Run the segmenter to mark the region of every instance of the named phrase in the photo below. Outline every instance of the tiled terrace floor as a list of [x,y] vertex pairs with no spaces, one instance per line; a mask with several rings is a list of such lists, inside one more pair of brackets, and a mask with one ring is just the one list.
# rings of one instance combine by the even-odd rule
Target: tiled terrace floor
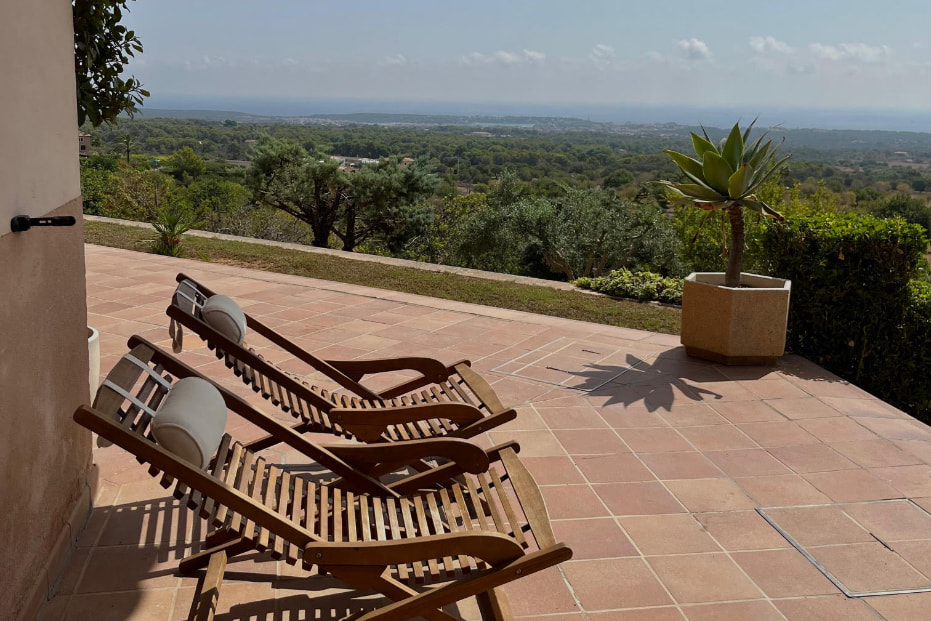
[[[518,420],[481,438],[484,443],[518,439],[522,457],[541,486],[557,535],[574,549],[574,560],[506,587],[515,615],[528,620],[577,621],[748,619],[756,620],[863,619],[917,620],[931,618],[931,593],[848,598],[761,516],[759,508],[853,592],[931,587],[931,429],[799,357],[787,356],[772,368],[729,368],[685,358],[677,338],[340,284],[87,246],[89,324],[101,330],[104,373],[125,350],[126,337],[136,333],[167,346],[165,309],[178,270],[238,299],[248,311],[328,358],[420,354],[451,361],[467,357],[494,385],[503,401],[520,405]],[[176,575],[177,562],[195,547],[204,530],[131,457],[114,447],[95,451],[101,474],[95,511],[64,574],[57,597],[43,610],[40,619],[185,619],[196,581]],[[229,566],[217,616],[219,620],[332,619],[361,606],[325,579],[303,576],[292,568],[250,556]],[[184,359],[254,399],[188,334]],[[469,602],[459,607],[464,619],[475,618]],[[298,461],[292,453],[278,452],[271,458]],[[255,432],[239,425],[240,438]]]

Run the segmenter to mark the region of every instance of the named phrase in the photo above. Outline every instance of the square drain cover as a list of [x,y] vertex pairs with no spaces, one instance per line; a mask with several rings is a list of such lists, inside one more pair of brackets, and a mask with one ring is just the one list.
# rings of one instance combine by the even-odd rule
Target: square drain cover
[[931,514],[908,499],[785,507],[757,508],[758,512],[817,568],[826,577],[849,597],[860,597],[925,592],[931,591]]
[[597,390],[636,366],[645,364],[645,359],[655,357],[653,353],[646,354],[642,352],[633,355],[629,348],[617,345],[560,337],[533,350],[511,359],[492,369],[493,372],[586,392]]

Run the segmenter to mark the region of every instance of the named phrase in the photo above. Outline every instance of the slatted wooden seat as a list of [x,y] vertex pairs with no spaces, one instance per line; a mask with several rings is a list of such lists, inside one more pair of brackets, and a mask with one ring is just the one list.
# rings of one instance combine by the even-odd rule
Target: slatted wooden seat
[[[318,358],[246,313],[247,328],[284,352],[306,364],[309,371],[323,374],[349,393],[334,392],[307,382],[294,374],[286,372],[251,347],[234,342],[210,326],[200,315],[200,308],[215,292],[180,273],[177,277],[179,284],[166,311],[171,319],[171,333],[179,351],[182,341],[182,329],[186,328],[197,334],[237,377],[282,410],[291,413],[299,422],[295,429],[299,431],[320,432],[355,438],[364,442],[395,442],[441,437],[469,438],[514,419],[517,411],[503,405],[489,384],[464,361],[447,366],[434,359],[413,357],[373,360],[332,361]],[[365,375],[410,370],[420,373],[417,377],[376,393],[359,382]]]
[[[158,446],[149,429],[169,386],[160,364],[152,364],[141,344],[114,366],[98,393],[94,407],[81,406],[74,415],[76,421],[135,455],[162,484],[217,529],[204,550],[181,562],[182,573],[210,565],[204,587],[213,597],[198,609],[209,618],[219,592],[226,558],[254,549],[271,551],[271,557],[325,571],[359,590],[377,589],[394,602],[357,618],[403,621],[420,615],[432,620],[453,620],[439,608],[475,594],[486,619],[511,619],[511,614],[498,586],[569,559],[572,551],[555,540],[539,489],[517,456],[515,444],[496,449],[487,454],[495,462],[486,471],[465,476],[438,489],[403,494],[348,467],[339,454],[323,453],[343,479],[338,482],[311,480],[282,469],[224,434],[207,469],[198,468]],[[365,451],[385,447],[353,445],[348,448]],[[298,434],[283,426],[281,434]]]
[[[395,443],[363,444],[320,444],[284,425],[159,347],[135,335],[128,340],[132,349],[116,364],[96,397],[105,401],[123,398],[132,382],[139,382],[138,391],[157,405],[177,379],[195,377],[210,382],[220,393],[230,411],[262,429],[278,442],[282,442],[342,477],[345,484],[355,485],[358,490],[379,491],[382,483],[375,483],[374,478],[382,478],[389,488],[397,492],[407,492],[430,487],[445,482],[466,472],[485,472],[489,462],[488,452],[466,440],[459,438],[437,438]],[[264,437],[244,445],[245,449],[255,452],[271,443]],[[513,445],[508,442],[492,449],[498,449]],[[148,413],[141,421],[148,422],[152,413]],[[136,408],[146,411],[142,404],[135,404]]]

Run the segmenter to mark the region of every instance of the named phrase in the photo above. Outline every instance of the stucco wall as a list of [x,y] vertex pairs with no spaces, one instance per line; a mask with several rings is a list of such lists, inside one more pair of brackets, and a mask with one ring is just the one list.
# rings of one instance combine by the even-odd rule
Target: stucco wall
[[[17,619],[28,612],[48,589],[57,569],[48,564],[61,561],[78,529],[68,523],[81,520],[82,506],[87,506],[87,478],[91,457],[90,435],[70,420],[75,407],[88,399],[84,257],[80,209],[73,62],[73,30],[69,0],[4,0],[0,5],[0,84],[0,111],[4,147],[0,152],[0,266],[2,270],[0,312],[0,571],[0,618]],[[36,228],[23,233],[10,233],[10,217],[21,213],[31,215],[76,215],[80,225],[70,228]]]

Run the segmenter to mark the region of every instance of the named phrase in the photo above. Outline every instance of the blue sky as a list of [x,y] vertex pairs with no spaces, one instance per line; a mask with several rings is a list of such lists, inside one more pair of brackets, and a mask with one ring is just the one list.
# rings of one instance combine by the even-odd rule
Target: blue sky
[[779,2],[660,0],[625,1],[471,0],[467,2],[404,0],[387,1],[271,0],[145,0],[131,3],[127,22],[142,39],[146,52],[129,66],[156,98],[169,95],[291,98],[348,98],[408,101],[558,104],[639,104],[837,108],[923,109],[931,102],[931,3],[926,0],[783,0]]

